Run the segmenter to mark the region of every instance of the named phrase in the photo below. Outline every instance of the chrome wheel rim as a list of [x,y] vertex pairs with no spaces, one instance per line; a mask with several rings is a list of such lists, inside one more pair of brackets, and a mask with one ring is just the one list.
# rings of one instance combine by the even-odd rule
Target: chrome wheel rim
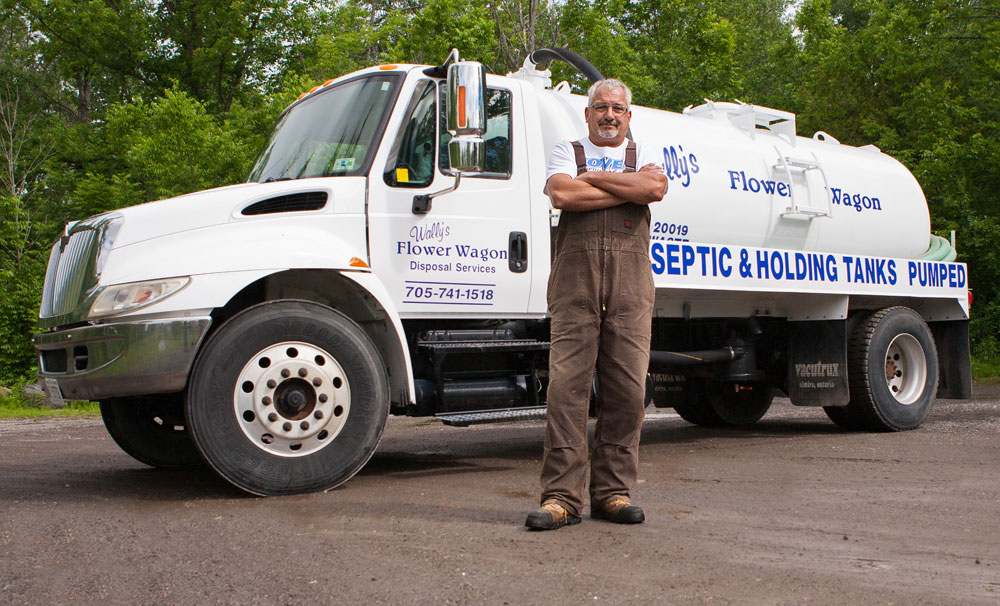
[[350,387],[343,367],[325,350],[309,343],[290,341],[269,346],[251,357],[240,373],[234,391],[234,413],[241,430],[251,443],[269,454],[286,457],[299,457],[315,453],[333,442],[344,426],[350,411]]
[[890,344],[886,353],[885,368],[886,384],[890,392],[897,402],[904,405],[911,405],[918,401],[922,395],[927,382],[927,363],[924,351],[918,340],[912,335],[904,333],[895,337]]

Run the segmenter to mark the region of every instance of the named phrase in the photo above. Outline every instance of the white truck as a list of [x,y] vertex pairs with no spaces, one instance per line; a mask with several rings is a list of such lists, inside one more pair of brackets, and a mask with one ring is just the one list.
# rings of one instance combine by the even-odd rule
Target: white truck
[[[68,398],[98,400],[109,434],[131,456],[154,467],[207,463],[232,484],[257,495],[278,495],[330,489],[358,472],[377,448],[388,414],[437,417],[454,425],[545,416],[548,334],[546,288],[558,215],[543,192],[547,154],[558,141],[586,136],[585,99],[535,65],[554,59],[567,60],[592,79],[601,77],[589,63],[564,49],[545,49],[532,54],[519,72],[497,77],[453,53],[442,66],[380,65],[331,80],[306,93],[284,112],[246,183],[127,208],[69,224],[51,251],[36,338],[41,378]],[[835,423],[849,429],[904,430],[920,426],[936,398],[970,396],[967,266],[954,262],[953,244],[931,234],[926,198],[906,168],[874,147],[853,148],[820,131],[811,138],[797,137],[794,114],[746,104],[708,102],[677,113],[633,106],[632,128],[638,140],[661,149],[670,191],[652,206],[650,262],[657,288],[647,400],[699,425],[747,425],[761,418],[779,389],[796,405],[822,406]]]

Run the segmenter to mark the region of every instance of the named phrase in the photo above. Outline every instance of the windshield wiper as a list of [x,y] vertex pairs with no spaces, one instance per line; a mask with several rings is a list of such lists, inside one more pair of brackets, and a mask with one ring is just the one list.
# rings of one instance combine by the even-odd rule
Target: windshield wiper
[[269,183],[273,182],[293,180],[293,178],[291,177],[284,176],[282,177],[270,177],[264,180],[263,183]]

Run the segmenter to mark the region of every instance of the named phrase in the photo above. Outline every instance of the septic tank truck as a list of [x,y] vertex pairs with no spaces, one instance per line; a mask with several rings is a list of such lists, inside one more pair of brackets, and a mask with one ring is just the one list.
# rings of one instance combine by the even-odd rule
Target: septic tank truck
[[[326,490],[350,479],[374,453],[389,414],[435,417],[452,426],[544,417],[546,400],[548,335],[546,291],[558,214],[543,191],[547,155],[558,142],[588,135],[583,116],[587,100],[536,66],[554,59],[569,61],[592,81],[602,76],[582,58],[562,48],[534,52],[516,74],[488,75],[480,64],[451,55],[441,66],[379,65],[331,80],[304,94],[284,111],[247,182],[126,208],[69,224],[51,250],[36,337],[41,378],[67,398],[98,400],[108,432],[129,455],[151,466],[169,467],[205,462],[229,482],[256,495],[277,495]],[[795,114],[748,104],[710,101],[679,113],[634,106],[632,126],[640,142],[661,151],[670,192],[651,207],[650,270],[657,285],[646,403],[673,409],[685,420],[700,425],[749,425],[762,418],[778,390],[799,406],[822,406],[835,424],[853,430],[904,431],[921,425],[936,399],[970,396],[968,268],[955,260],[954,244],[931,234],[927,200],[906,167],[874,147],[846,146],[827,133],[797,136]]]

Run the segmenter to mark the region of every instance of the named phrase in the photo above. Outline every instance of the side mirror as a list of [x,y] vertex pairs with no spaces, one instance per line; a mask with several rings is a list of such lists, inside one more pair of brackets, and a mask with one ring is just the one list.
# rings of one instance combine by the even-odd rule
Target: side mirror
[[441,77],[447,67],[447,127],[451,137],[448,146],[449,165],[455,174],[455,181],[452,187],[434,193],[414,195],[411,213],[421,215],[430,213],[433,198],[456,191],[463,175],[484,173],[486,156],[483,136],[487,130],[486,103],[486,85],[485,68],[480,62],[460,61],[457,49],[453,49],[446,63],[424,72],[435,77]]
[[447,80],[447,128],[452,137],[448,145],[449,163],[453,172],[469,174],[482,173],[485,169],[485,144],[482,138],[487,129],[486,106],[486,89],[485,68],[481,63],[469,61],[458,61],[449,65]]

